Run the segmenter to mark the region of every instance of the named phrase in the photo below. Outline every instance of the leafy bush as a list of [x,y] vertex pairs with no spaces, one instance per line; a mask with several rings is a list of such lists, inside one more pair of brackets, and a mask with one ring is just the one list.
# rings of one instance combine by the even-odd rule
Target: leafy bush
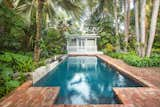
[[15,88],[19,86],[21,81],[17,80],[20,78],[14,78],[14,73],[12,68],[8,67],[3,65],[3,67],[1,64],[0,69],[0,97],[1,97],[8,93]]
[[0,55],[0,97],[1,97],[7,94],[12,90],[17,87],[26,80],[26,78],[24,74],[24,73],[32,71],[34,68],[34,64],[31,56],[24,54],[25,55],[19,54],[17,54],[9,52],[1,52]]
[[51,28],[47,30],[47,34],[43,36],[43,39],[41,41],[41,47],[43,51],[41,53],[41,57],[43,57],[47,58],[53,55],[58,54],[64,54],[65,52],[66,42],[65,38],[61,33],[59,30],[52,28]]
[[23,18],[22,18],[18,15],[15,13],[15,11],[8,8],[2,3],[0,5],[0,16],[4,16],[2,17],[0,17],[0,41],[1,45],[0,46],[1,50],[9,49],[12,50],[19,50],[21,49],[23,45],[22,46],[23,39],[25,35],[25,33],[23,29],[26,27],[24,23]]
[[13,69],[14,70],[21,72],[29,72],[33,70],[34,68],[34,64],[32,58],[32,57],[20,55],[21,54],[16,54],[8,52],[6,52],[0,55],[0,62],[6,63],[10,64],[10,65]]
[[113,44],[107,43],[106,46],[107,47],[103,50],[107,53],[110,53],[114,51],[116,49],[111,45]]
[[105,31],[102,32],[97,35],[100,35],[100,38],[98,40],[98,47],[101,51],[101,49],[105,49],[107,44],[111,44],[113,46],[117,44],[115,44],[116,42],[116,38],[117,37],[113,36],[114,35],[109,32]]
[[111,57],[119,59],[123,59],[123,55],[125,54],[119,53],[108,53],[107,55],[111,56]]
[[128,53],[109,53],[108,55],[114,58],[122,59],[123,61],[130,65],[138,67],[151,67],[155,66],[159,67],[160,65],[160,55],[156,54],[152,55],[150,58],[146,57],[142,58],[136,55],[136,53],[132,52]]

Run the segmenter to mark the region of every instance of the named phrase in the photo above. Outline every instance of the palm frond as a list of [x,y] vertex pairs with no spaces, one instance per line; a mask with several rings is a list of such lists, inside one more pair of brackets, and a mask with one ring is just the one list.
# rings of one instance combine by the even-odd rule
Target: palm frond
[[80,6],[76,5],[75,0],[59,0],[61,1],[57,1],[57,5],[61,7],[63,9],[65,9],[63,10],[67,12],[66,13],[70,14],[75,17],[78,18],[80,17],[82,10]]

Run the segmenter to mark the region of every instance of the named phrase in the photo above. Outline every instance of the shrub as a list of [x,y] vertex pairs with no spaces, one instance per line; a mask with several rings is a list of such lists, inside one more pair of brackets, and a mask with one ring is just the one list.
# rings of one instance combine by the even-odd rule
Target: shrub
[[138,67],[151,67],[155,66],[159,67],[160,65],[160,55],[156,54],[152,55],[150,58],[146,57],[142,58],[138,56],[137,56],[135,52],[131,52],[129,53],[109,53],[108,55],[114,58],[122,59],[123,61],[130,65]]
[[121,53],[108,53],[108,55],[114,58],[121,59],[123,58],[123,54]]
[[111,53],[115,51],[115,49],[112,44],[108,43],[107,43],[105,47],[105,49],[103,49],[103,52],[106,53]]
[[32,71],[34,68],[34,64],[31,56],[29,54],[28,57],[25,53],[24,55],[12,53],[10,52],[1,52],[0,55],[0,97],[2,97],[7,94],[12,90],[17,87],[26,80],[26,78],[24,74],[24,73]]
[[41,53],[41,57],[46,58],[47,58],[56,54],[62,54],[66,52],[64,51],[66,46],[65,38],[58,29],[50,28],[49,30],[48,28],[46,35],[43,36],[41,42],[41,47],[43,51]]
[[23,48],[23,44],[22,40],[24,39],[25,35],[24,28],[26,28],[26,26],[24,22],[24,19],[18,15],[16,14],[15,10],[10,9],[2,3],[0,5],[0,16],[4,16],[2,17],[0,17],[0,28],[3,30],[0,30],[0,44],[1,42],[0,49],[3,50],[9,49],[12,50],[21,50],[19,49]]
[[[13,69],[4,65],[2,66],[1,64],[0,69],[0,97],[2,97],[6,94],[7,94],[12,90],[20,85],[21,81],[24,82],[21,80],[20,82],[17,78],[13,78],[14,76],[14,74]],[[19,79],[21,79],[20,77]]]
[[0,54],[0,62],[6,63],[10,64],[10,65],[13,69],[14,70],[21,72],[29,72],[33,70],[34,68],[34,64],[32,58],[33,57],[28,56],[24,55],[26,56],[22,55],[8,52],[4,52],[6,53]]

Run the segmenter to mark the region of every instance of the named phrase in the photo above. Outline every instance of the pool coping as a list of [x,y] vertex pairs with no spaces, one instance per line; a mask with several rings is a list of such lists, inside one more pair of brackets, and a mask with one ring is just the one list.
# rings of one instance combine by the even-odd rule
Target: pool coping
[[[115,64],[111,61],[105,58],[101,55],[96,55],[98,54],[92,55],[86,54],[76,55],[78,54],[74,55],[76,54],[72,55],[67,55],[70,56],[95,56],[101,59],[106,63],[116,69],[118,69],[116,70],[124,75],[126,75],[130,78],[138,82],[142,85],[144,86],[142,87],[131,87],[133,88],[129,87],[113,87],[113,90],[117,97],[122,103],[123,104],[91,104],[83,105],[67,104],[56,104],[58,105],[52,104],[52,106],[50,107],[71,107],[69,106],[74,107],[85,107],[83,106],[88,107],[89,106],[98,107],[110,107],[114,106],[119,107],[125,106],[126,107],[132,107],[135,105],[132,103],[129,102],[131,101],[128,101],[125,95],[119,92],[121,91],[118,90],[122,90],[123,91],[125,89],[130,90],[135,88],[135,92],[138,89],[146,90],[149,89],[157,89],[158,91],[158,88],[152,84],[145,80],[137,76],[130,72]],[[5,100],[10,96],[14,94],[12,93],[16,93],[19,90],[26,90],[33,86],[33,81],[28,80],[16,89],[7,95],[3,97],[0,99],[0,103],[4,100]],[[60,87],[56,87],[59,88],[60,90]],[[43,88],[42,86],[41,88]],[[156,107],[158,107],[157,105]]]

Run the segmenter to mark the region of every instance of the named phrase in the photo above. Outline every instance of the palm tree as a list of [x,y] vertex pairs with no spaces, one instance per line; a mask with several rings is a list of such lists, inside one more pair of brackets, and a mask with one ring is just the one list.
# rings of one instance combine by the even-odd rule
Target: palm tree
[[157,20],[158,16],[158,12],[160,4],[160,0],[154,0],[153,3],[152,17],[151,20],[150,29],[148,42],[146,54],[147,57],[150,57],[151,53],[151,51],[154,39],[155,35]]
[[140,25],[141,33],[140,31],[141,38],[141,42],[140,40],[141,44],[140,42],[141,52],[141,57],[144,57],[145,55],[145,44],[146,34],[145,25],[146,27],[145,23],[146,9],[145,11],[146,7],[145,9],[146,4],[146,0],[141,0],[140,3],[140,7],[141,5],[140,10]]
[[129,31],[130,17],[130,0],[125,0],[124,3],[124,7],[125,21],[125,36],[124,40],[125,44],[124,51],[127,52],[128,39],[129,35]]
[[116,41],[116,46],[117,44],[116,49],[117,47],[116,51],[119,51],[120,49],[120,45],[119,41],[118,37],[119,39],[118,34],[119,36],[118,29],[118,10],[117,12],[118,8],[117,10],[118,2],[118,0],[114,0],[113,5],[114,3],[114,13],[115,23],[115,27]]
[[42,0],[38,0],[37,3],[36,19],[36,27],[37,25],[36,30],[35,44],[34,49],[34,61],[37,62],[39,61],[40,55],[40,45],[41,33],[42,19],[42,15],[43,1]]
[[139,32],[140,34],[139,27],[139,0],[134,0],[134,6],[135,20],[135,30],[136,34],[137,46],[137,52],[140,57],[140,51],[141,53],[140,48],[140,36]]
[[[46,11],[45,12],[46,16],[49,16],[49,18],[53,18],[51,17],[53,16],[55,12],[54,13],[55,6],[59,6],[63,9],[68,13],[72,13],[71,14],[76,16],[76,17],[80,14],[80,10],[81,10],[79,6],[75,4],[74,5],[75,1],[69,0],[59,0],[61,1],[53,0],[13,0],[15,4],[15,2],[17,2],[15,6],[15,8],[18,12],[19,13],[23,14],[23,16],[25,16],[27,18],[28,22],[30,22],[32,15],[32,14],[36,13],[36,26],[37,24],[35,40],[34,55],[34,61],[37,62],[39,61],[40,55],[40,46],[41,34],[42,18],[42,13],[43,7]],[[24,15],[25,13],[27,15]],[[78,1],[77,3],[79,3]]]

